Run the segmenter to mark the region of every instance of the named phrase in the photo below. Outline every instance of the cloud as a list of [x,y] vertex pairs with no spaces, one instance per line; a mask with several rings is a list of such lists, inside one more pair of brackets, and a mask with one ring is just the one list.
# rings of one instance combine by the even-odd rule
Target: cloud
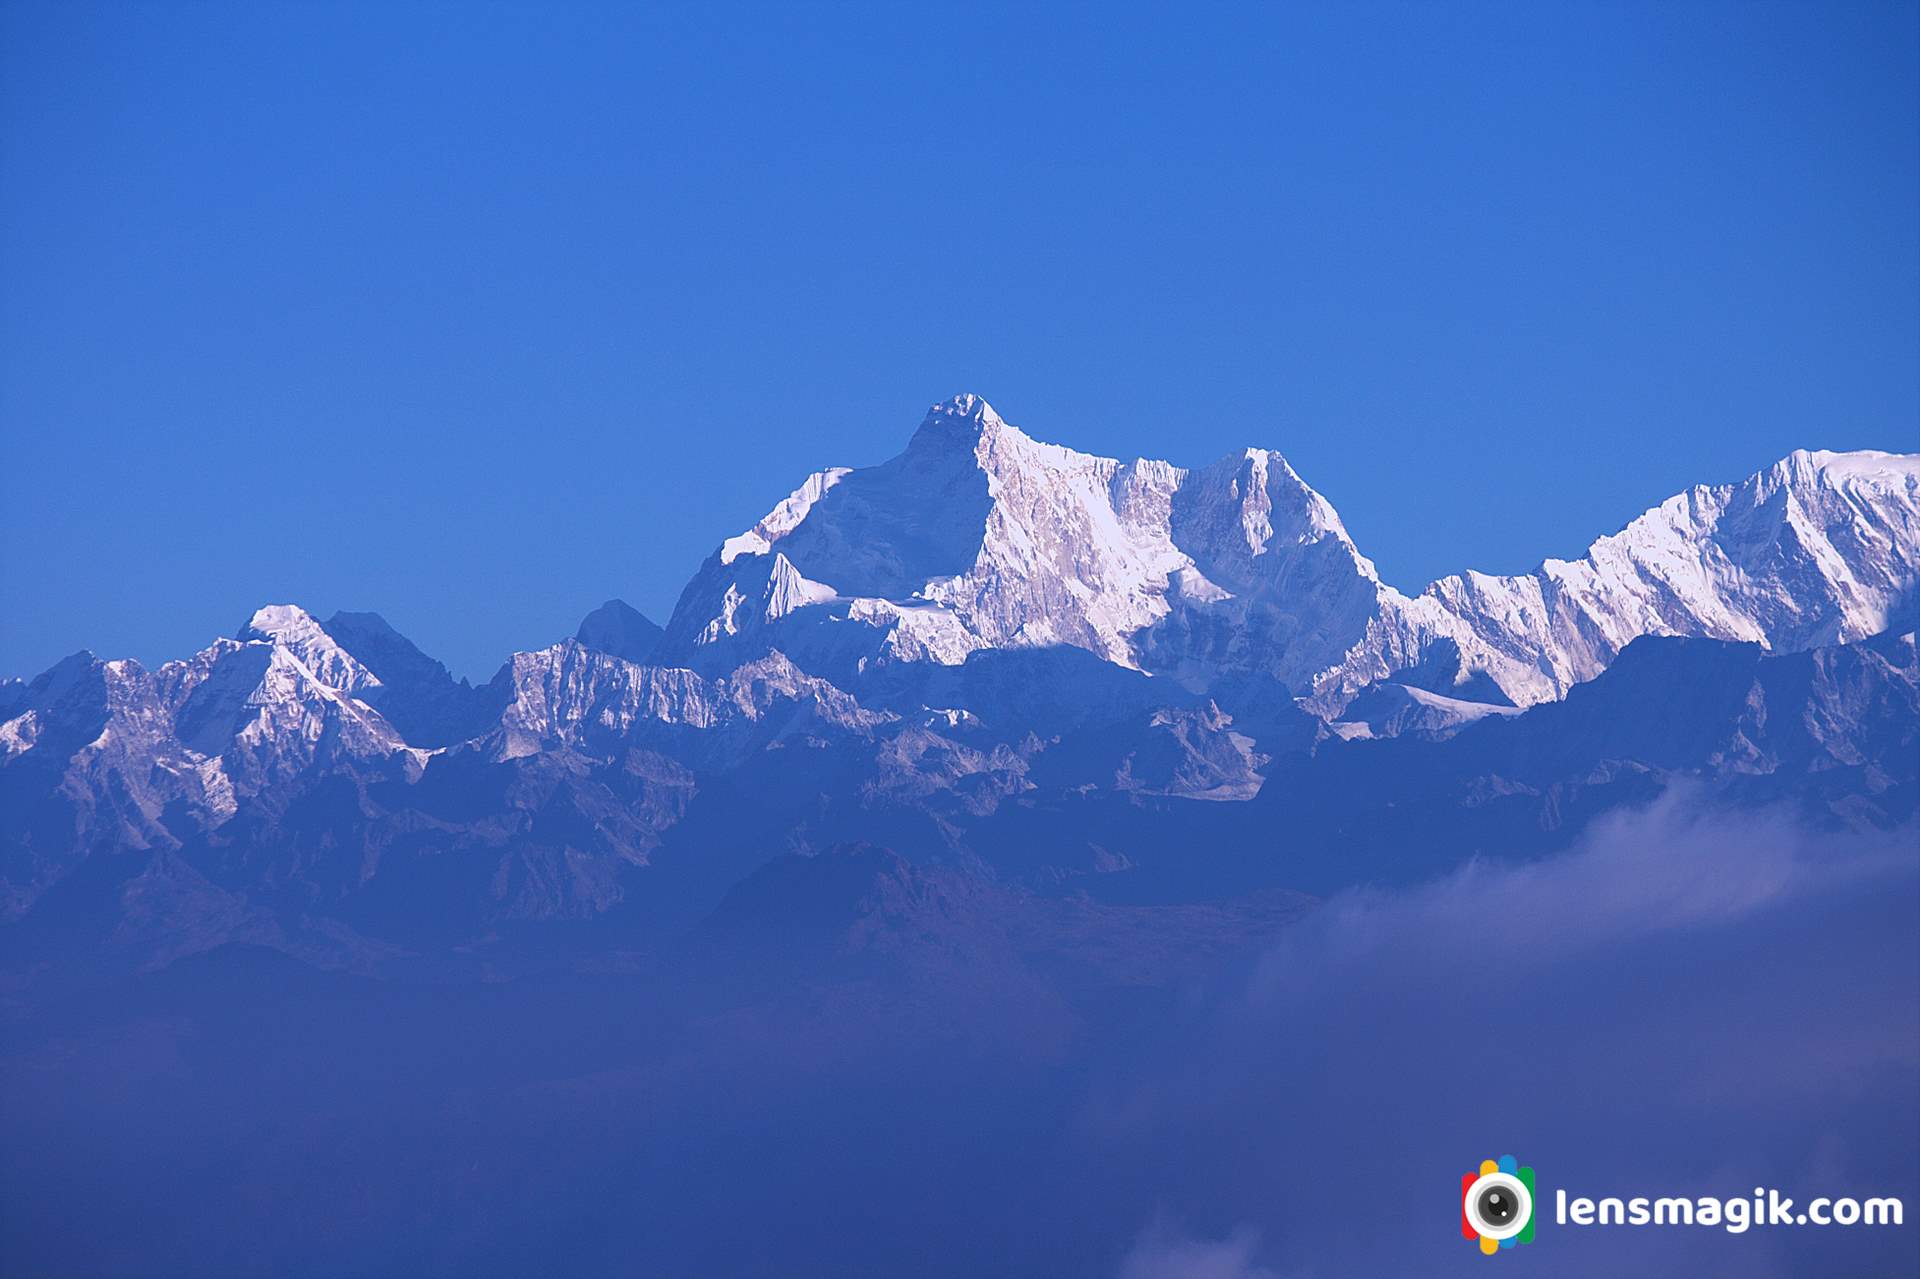
[[1118,1270],[1118,1279],[1277,1279],[1276,1272],[1258,1265],[1254,1259],[1260,1241],[1258,1230],[1242,1225],[1220,1240],[1188,1237],[1158,1216],[1138,1238]]
[[1288,933],[1261,967],[1250,994],[1254,1000],[1311,997],[1335,976],[1348,979],[1374,972],[1427,985],[1422,976],[1450,979],[1492,953],[1522,956],[1530,966],[1558,963],[1595,949],[1614,948],[1654,934],[1727,924],[1811,891],[1827,891],[1899,865],[1896,840],[1812,836],[1778,814],[1734,814],[1705,810],[1685,787],[1676,787],[1647,809],[1617,812],[1598,822],[1570,853],[1520,865],[1481,857],[1422,887],[1396,892],[1357,888],[1337,895],[1304,926]]
[[[1284,935],[1244,980],[1201,993],[1127,1058],[1107,1061],[1085,1093],[1081,1132],[1103,1177],[1140,1180],[1171,1215],[1246,1225],[1224,1244],[1261,1240],[1260,1262],[1288,1273],[1474,1273],[1482,1258],[1461,1243],[1448,1186],[1479,1159],[1515,1152],[1576,1193],[1739,1193],[1757,1184],[1813,1189],[1815,1170],[1845,1168],[1844,1184],[1917,1198],[1920,1165],[1909,1136],[1920,1127],[1920,972],[1910,941],[1920,918],[1920,878],[1909,830],[1876,835],[1811,832],[1781,813],[1735,816],[1708,810],[1683,793],[1599,824],[1567,854],[1519,865],[1486,858],[1407,891],[1347,891]],[[1755,1275],[1801,1273],[1816,1256],[1860,1271],[1899,1270],[1915,1257],[1913,1241],[1863,1232],[1755,1232],[1733,1243],[1710,1232],[1561,1231],[1542,1235],[1557,1275],[1733,1270]],[[1183,1238],[1163,1231],[1135,1253],[1179,1260]]]
[[[1602,823],[1564,855],[1520,864],[1489,858],[1408,890],[1345,892],[1279,936],[1262,959],[1197,989],[1091,1000],[1060,1061],[1002,1047],[1025,1034],[1027,1011],[980,996],[1001,987],[914,986],[915,1008],[873,981],[811,992],[762,1016],[724,991],[624,980],[510,982],[478,991],[324,978],[287,987],[246,967],[167,977],[168,1035],[152,1039],[152,994],[62,1008],[39,1053],[0,1054],[1,1186],[22,1268],[335,1274],[401,1267],[412,1273],[1000,1273],[1182,1279],[1488,1274],[1518,1266],[1565,1279],[1633,1274],[1920,1273],[1920,1237],[1911,1231],[1578,1230],[1546,1223],[1524,1256],[1488,1263],[1458,1229],[1458,1179],[1481,1159],[1513,1152],[1538,1169],[1541,1188],[1583,1194],[1890,1193],[1920,1205],[1920,867],[1910,830],[1867,836],[1807,831],[1784,814],[1728,816],[1680,797]],[[1003,1020],[976,1052],[907,1031],[942,1017]]]

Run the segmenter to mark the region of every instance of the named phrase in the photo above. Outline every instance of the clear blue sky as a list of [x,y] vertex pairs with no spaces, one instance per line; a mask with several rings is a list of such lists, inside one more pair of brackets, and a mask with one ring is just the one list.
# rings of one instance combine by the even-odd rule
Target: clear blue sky
[[873,463],[897,452],[930,400],[975,389],[1036,436],[1093,451],[1200,463],[1248,443],[1280,448],[1336,505],[1387,579],[1409,589],[1457,568],[1514,571],[1580,547],[1686,483],[1739,477],[1796,446],[1920,448],[1920,24],[1914,4],[1126,6],[968,11],[919,4],[638,8],[78,4],[0,7],[0,672],[30,674],[78,647],[151,661],[192,651],[266,601],[376,610],[461,672],[484,677],[511,649],[548,643],[609,595],[663,618],[699,559],[821,465]]

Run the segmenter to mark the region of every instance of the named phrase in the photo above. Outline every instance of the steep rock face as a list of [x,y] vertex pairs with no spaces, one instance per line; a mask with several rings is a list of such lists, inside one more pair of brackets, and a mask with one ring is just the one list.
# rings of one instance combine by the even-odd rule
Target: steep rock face
[[1168,519],[1171,540],[1194,564],[1174,575],[1166,620],[1135,639],[1146,668],[1176,675],[1192,687],[1204,690],[1225,676],[1259,674],[1296,689],[1308,688],[1325,668],[1328,654],[1343,653],[1363,641],[1369,622],[1396,593],[1379,581],[1374,565],[1359,552],[1330,503],[1305,483],[1279,453],[1253,448],[1198,471],[1181,474]]
[[722,762],[782,736],[810,733],[868,735],[895,716],[862,708],[851,696],[822,679],[805,674],[777,651],[714,679],[687,669],[638,665],[567,641],[538,652],[516,654],[501,677],[511,692],[497,735],[499,757],[514,758],[560,743],[605,752],[636,742],[677,749],[686,757],[710,764]]
[[369,704],[318,677],[289,647],[275,642],[222,640],[184,664],[168,663],[156,672],[155,691],[161,711],[171,710],[173,737],[191,753],[220,761],[220,773],[241,793],[251,793],[317,765],[343,758],[380,758],[407,752],[406,742]]
[[299,606],[285,604],[264,606],[238,631],[238,639],[270,642],[298,662],[321,685],[378,710],[410,746],[437,748],[484,733],[497,720],[501,703],[494,691],[474,688],[465,680],[455,680],[442,663],[426,655],[375,612],[337,612],[323,624]]
[[661,647],[667,658],[703,668],[722,667],[775,645],[808,667],[839,673],[899,660],[955,665],[982,649],[1079,648],[1122,667],[1171,671],[1198,685],[1220,669],[1252,665],[1299,681],[1360,640],[1384,590],[1331,509],[1278,455],[1253,449],[1195,473],[1148,458],[1125,463],[1035,441],[1002,420],[986,402],[970,394],[934,407],[902,455],[876,468],[819,472],[748,533],[725,542],[684,592]]
[[382,681],[309,613],[295,605],[270,605],[257,610],[236,635],[240,641],[257,640],[278,646],[295,659],[321,684],[344,693],[357,693],[379,687]]
[[1592,546],[1580,561],[1549,560],[1534,574],[1500,578],[1472,573],[1438,580],[1416,599],[1391,598],[1363,644],[1314,684],[1319,703],[1333,707],[1361,686],[1426,663],[1432,670],[1434,691],[1525,705],[1553,699],[1600,673],[1626,645],[1642,635],[1687,636],[1753,642],[1782,653],[1857,640],[1912,622],[1920,599],[1920,457],[1872,453],[1799,452],[1737,484],[1696,487],[1665,502]]
[[[396,731],[366,703],[319,678],[291,648],[276,641],[221,639],[192,658],[169,662],[150,672],[130,660],[105,662],[84,653],[65,660],[30,685],[23,708],[0,727],[0,753],[31,772],[96,778],[95,784],[70,787],[74,791],[106,790],[126,796],[145,812],[186,796],[217,818],[231,812],[233,799],[336,760],[412,755]],[[344,662],[322,662],[334,678],[357,682],[359,670]]]
[[980,650],[1079,648],[1118,666],[1170,677],[1194,692],[1249,678],[1273,679],[1330,719],[1362,688],[1387,680],[1460,701],[1522,707],[1564,695],[1642,634],[1750,640],[1784,651],[1861,638],[1912,618],[1920,595],[1920,458],[1874,453],[1798,453],[1738,484],[1691,489],[1595,543],[1586,557],[1510,578],[1471,573],[1440,580],[1412,599],[1382,583],[1329,504],[1276,453],[1253,448],[1193,471],[1146,459],[1123,463],[1033,441],[972,395],[935,406],[900,457],[874,468],[820,471],[750,531],[726,542],[686,589],[659,649],[670,661],[720,671],[775,649],[843,684],[889,663],[959,664]]
[[60,662],[28,684],[10,719],[0,725],[0,918],[14,918],[76,864],[95,853],[160,846],[173,842],[159,819],[165,803],[176,794],[209,790],[202,764],[172,743],[170,717],[153,699],[151,676],[133,661],[107,663],[82,652]]
[[1202,708],[1183,710],[1164,709],[1151,715],[1138,741],[1128,741],[1129,749],[1113,782],[1116,790],[1141,794],[1232,801],[1251,799],[1264,783],[1258,771],[1268,758],[1256,751],[1253,739],[1232,730],[1232,718],[1210,704]]
[[[132,661],[105,662],[83,653],[60,663],[28,686],[13,715],[0,725],[0,789],[6,800],[0,819],[0,876],[9,913],[23,909],[48,884],[90,853],[171,847],[230,820],[246,799],[334,768],[418,771],[419,757],[381,715],[355,694],[376,687],[370,672],[331,641],[307,614],[291,609],[262,609],[245,630],[252,638],[219,640],[197,655],[149,671]],[[327,673],[323,679],[300,654]]]
[[901,456],[874,469],[822,471],[705,563],[663,634],[617,600],[589,615],[576,639],[512,657],[483,689],[457,680],[374,614],[338,613],[324,623],[292,604],[259,609],[234,637],[156,669],[76,655],[29,683],[0,682],[0,916],[17,917],[94,854],[129,854],[193,901],[325,913],[389,938],[431,927],[468,937],[503,920],[589,917],[648,898],[718,891],[770,849],[815,850],[844,839],[883,839],[918,858],[1039,883],[1117,883],[1158,861],[1153,893],[1211,890],[1180,857],[1238,856],[1220,875],[1257,878],[1281,851],[1336,874],[1346,853],[1416,848],[1442,825],[1460,853],[1528,842],[1612,804],[1644,801],[1670,778],[1701,778],[1760,802],[1809,802],[1820,819],[1886,826],[1914,809],[1915,665],[1910,634],[1920,580],[1920,458],[1800,452],[1739,484],[1691,489],[1595,544],[1587,556],[1514,577],[1449,577],[1410,599],[1382,583],[1328,504],[1275,452],[1247,449],[1201,469],[1099,458],[1031,440],[973,396],[936,407]]
[[390,722],[412,746],[429,748],[445,746],[486,732],[497,720],[502,705],[495,689],[474,687],[465,679],[456,680],[442,663],[425,654],[377,613],[337,612],[322,625],[325,633],[377,678],[376,685],[355,691]]

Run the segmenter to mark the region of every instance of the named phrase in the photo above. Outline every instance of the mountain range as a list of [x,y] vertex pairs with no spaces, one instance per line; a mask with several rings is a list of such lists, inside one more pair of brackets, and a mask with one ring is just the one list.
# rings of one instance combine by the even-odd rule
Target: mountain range
[[267,605],[199,653],[152,668],[78,653],[31,680],[0,683],[0,916],[8,959],[30,964],[62,951],[149,965],[242,939],[347,968],[539,933],[632,948],[758,908],[784,910],[867,874],[901,910],[973,899],[956,882],[1037,900],[1177,905],[1428,874],[1465,856],[1528,857],[1563,845],[1599,815],[1684,785],[1727,807],[1787,804],[1820,826],[1894,828],[1911,821],[1920,791],[1920,455],[1797,452],[1736,484],[1690,488],[1592,544],[1585,556],[1516,576],[1452,575],[1411,597],[1382,582],[1333,509],[1277,452],[1251,448],[1199,469],[1094,456],[1033,440],[969,394],[932,408],[900,456],[875,467],[820,470],[700,565],[663,628],[613,599],[550,648],[513,654],[485,685],[459,680],[375,615]]

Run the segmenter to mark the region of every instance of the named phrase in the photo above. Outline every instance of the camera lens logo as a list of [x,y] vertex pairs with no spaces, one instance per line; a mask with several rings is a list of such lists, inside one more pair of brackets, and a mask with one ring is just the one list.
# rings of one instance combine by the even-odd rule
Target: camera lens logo
[[1461,1205],[1463,1237],[1478,1240],[1481,1251],[1490,1256],[1502,1248],[1534,1241],[1534,1169],[1519,1165],[1511,1154],[1481,1162],[1478,1172],[1469,1172],[1462,1177]]

